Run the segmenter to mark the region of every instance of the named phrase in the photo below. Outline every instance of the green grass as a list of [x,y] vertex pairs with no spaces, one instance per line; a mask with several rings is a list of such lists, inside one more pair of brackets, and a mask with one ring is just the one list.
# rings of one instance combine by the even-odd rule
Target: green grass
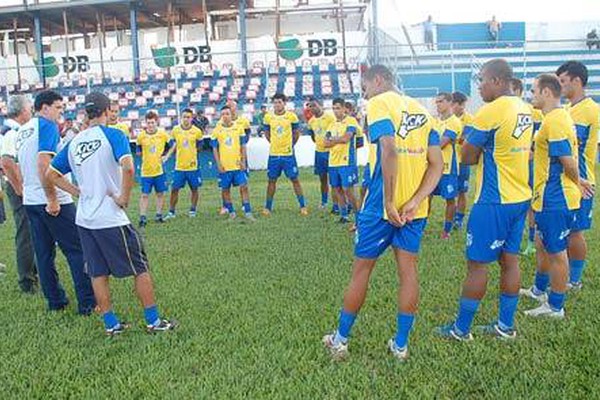
[[[221,202],[214,181],[202,188],[200,215],[192,220],[183,215],[189,200],[184,190],[178,218],[163,225],[149,224],[145,236],[161,312],[180,321],[180,329],[170,334],[151,336],[144,333],[142,313],[134,295],[131,280],[111,280],[115,309],[121,318],[134,323],[134,328],[118,339],[105,338],[100,317],[77,317],[73,303],[65,313],[47,313],[42,295],[24,296],[17,290],[11,220],[0,229],[0,254],[10,271],[0,281],[0,385],[2,398],[185,398],[550,398],[595,398],[600,388],[600,341],[598,337],[600,301],[598,281],[599,242],[598,221],[588,236],[590,250],[585,289],[567,299],[568,318],[564,321],[526,320],[520,311],[535,305],[524,299],[519,306],[517,342],[509,343],[478,337],[471,343],[444,342],[431,335],[434,327],[450,320],[455,313],[461,282],[465,275],[464,234],[455,234],[448,244],[436,240],[441,227],[441,201],[437,199],[420,256],[421,305],[411,340],[411,358],[407,364],[399,364],[386,353],[386,341],[395,331],[396,272],[390,253],[383,257],[374,274],[368,299],[354,327],[350,359],[343,363],[332,362],[320,344],[321,336],[335,327],[345,285],[350,277],[353,239],[330,215],[314,209],[319,200],[318,183],[308,169],[301,176],[311,210],[310,217],[300,217],[289,183],[282,179],[275,200],[275,214],[252,225],[230,222],[215,215]],[[498,267],[492,266],[489,291],[475,323],[489,322],[496,316]],[[255,173],[250,181],[254,210],[262,207],[265,187],[264,173]],[[74,295],[63,257],[59,256],[59,273],[72,302]],[[522,261],[524,285],[532,283],[533,259]],[[133,222],[137,220],[137,205],[129,211]]]

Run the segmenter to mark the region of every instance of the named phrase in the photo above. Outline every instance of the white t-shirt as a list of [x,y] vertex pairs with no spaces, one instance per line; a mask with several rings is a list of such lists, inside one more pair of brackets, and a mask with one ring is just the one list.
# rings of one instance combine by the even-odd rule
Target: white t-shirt
[[76,225],[93,230],[104,229],[129,225],[130,221],[125,211],[116,204],[111,195],[119,196],[120,192],[122,177],[120,162],[124,157],[131,157],[129,142],[127,138],[120,130],[103,126],[95,126],[79,133],[65,146],[52,161],[51,168],[64,175],[72,172],[79,186],[80,192],[76,216]]
[[[55,156],[60,138],[57,124],[43,117],[34,117],[30,121],[19,128],[15,145],[17,153],[17,159],[23,178],[24,187],[23,190],[23,205],[44,205],[48,203],[38,173],[38,154],[49,154]],[[73,202],[71,196],[67,193],[57,188],[57,197],[60,204],[69,204]]]
[[4,120],[4,126],[8,127],[11,129],[5,133],[4,136],[0,135],[1,139],[0,156],[9,156],[16,159],[17,157],[16,144],[17,132],[20,127],[19,123],[11,119]]

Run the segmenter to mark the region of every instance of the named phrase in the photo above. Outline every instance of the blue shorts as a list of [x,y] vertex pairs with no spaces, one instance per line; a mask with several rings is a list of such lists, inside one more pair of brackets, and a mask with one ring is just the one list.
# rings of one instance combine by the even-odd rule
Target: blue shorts
[[150,194],[153,188],[156,193],[163,193],[167,191],[168,187],[166,174],[162,174],[154,177],[141,177],[141,192],[144,194]]
[[292,156],[269,156],[268,163],[268,172],[267,170],[268,179],[273,180],[278,179],[283,171],[288,179],[293,180],[298,178],[299,173],[295,156],[291,155]]
[[316,151],[315,153],[314,174],[317,175],[321,176],[322,175],[326,175],[328,172],[329,156],[329,152],[322,152]]
[[458,192],[461,193],[467,193],[469,189],[470,171],[470,166],[468,165],[463,165],[461,164],[460,166],[458,178]]
[[581,199],[580,208],[576,213],[576,218],[571,230],[573,232],[578,232],[587,230],[591,229],[592,224],[593,208],[594,199],[593,197],[589,199]]
[[355,235],[355,256],[359,258],[370,259],[378,259],[391,244],[395,248],[415,254],[419,252],[422,237],[427,222],[427,218],[416,219],[400,228],[395,227],[385,220],[371,215],[367,215],[360,213],[357,218],[357,229]]
[[85,272],[92,278],[112,275],[118,278],[138,275],[148,271],[148,261],[139,233],[130,225],[125,226],[94,230],[78,227],[79,234],[85,261]]
[[531,189],[532,188],[533,190],[534,182],[534,163],[532,158],[530,161],[529,159],[529,168],[528,183]]
[[229,189],[233,186],[237,187],[238,186],[243,186],[248,184],[248,178],[247,171],[236,170],[234,171],[228,171],[224,173],[219,174],[218,182],[221,189]]
[[468,260],[481,263],[489,263],[498,260],[502,252],[518,255],[530,201],[512,204],[474,204],[470,213],[467,226],[466,255]]
[[457,175],[450,174],[446,175],[445,173],[441,178],[436,188],[432,194],[439,196],[447,200],[455,199],[458,194],[457,185],[458,187],[458,179]]
[[568,238],[575,221],[577,210],[546,210],[548,211],[535,212],[535,218],[536,228],[542,242],[547,253],[554,254],[564,251],[568,248]]
[[201,175],[199,170],[191,171],[180,171],[174,170],[173,175],[172,190],[179,190],[184,187],[187,183],[191,190],[195,190],[202,185],[202,180]]
[[363,177],[362,184],[361,184],[363,188],[368,188],[371,182],[371,177],[370,164],[367,163],[363,171]]
[[338,167],[329,167],[329,179],[330,185],[334,188],[348,188],[354,185],[355,179],[354,166],[340,166]]

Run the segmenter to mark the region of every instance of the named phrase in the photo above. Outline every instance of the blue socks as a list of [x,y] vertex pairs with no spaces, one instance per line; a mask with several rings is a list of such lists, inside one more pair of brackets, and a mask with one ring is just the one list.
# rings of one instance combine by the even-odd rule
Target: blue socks
[[159,314],[158,309],[156,305],[154,305],[144,309],[144,315],[147,325],[155,325],[159,320]]
[[517,309],[518,299],[518,294],[511,294],[501,293],[499,300],[499,311],[498,324],[501,329],[505,331],[513,330],[514,325],[514,317]]
[[103,314],[103,318],[106,330],[111,329],[119,325],[119,321],[117,317],[112,310],[111,310]]
[[336,203],[334,203],[332,207],[332,212],[337,214],[338,213],[340,212],[340,209],[338,204]]
[[266,200],[265,207],[267,210],[272,211],[273,207],[273,198],[267,198]]
[[454,220],[457,225],[462,226],[465,215],[465,214],[460,212],[456,212]]
[[147,222],[147,218],[146,215],[141,215],[140,218],[140,222],[145,222],[143,223]]
[[585,268],[586,261],[584,260],[569,260],[570,270],[570,276],[569,281],[572,283],[580,283],[581,281],[582,275]]
[[338,329],[336,333],[336,340],[338,339],[342,342],[346,342],[350,335],[351,330],[354,323],[356,319],[356,314],[351,313],[346,311],[342,309],[340,312]]
[[170,209],[169,212],[170,213],[174,215],[176,214],[176,210],[174,209]]
[[549,284],[550,278],[549,274],[538,271],[536,271],[535,276],[535,281],[533,289],[535,294],[538,295],[546,291]]
[[328,194],[326,191],[325,193],[321,193],[321,203],[323,206],[327,205],[328,201]]
[[342,206],[344,207],[340,207],[340,213],[342,218],[348,218],[349,212],[348,207],[346,206]]
[[230,214],[236,213],[235,212],[235,210],[233,204],[230,202],[226,202],[225,205],[225,207]]
[[560,293],[552,291],[551,291],[548,297],[548,302],[552,310],[556,311],[560,311],[563,308],[565,300],[565,293]]
[[414,314],[409,314],[397,313],[397,332],[395,338],[395,343],[399,348],[403,348],[407,345],[408,337],[413,325],[415,317]]
[[243,202],[242,205],[243,209],[245,214],[251,214],[252,212],[251,206],[249,202]]
[[303,195],[298,195],[297,198],[299,205],[302,208],[306,207],[305,199]]
[[453,225],[452,221],[445,221],[444,224],[444,232],[446,233],[450,233],[452,229],[452,225]]
[[535,227],[529,227],[528,239],[530,243],[535,241],[535,235],[536,231]]
[[190,207],[190,212],[196,212],[196,208],[194,207]]
[[464,335],[470,333],[472,322],[480,304],[480,300],[461,297],[459,303],[459,311],[455,323],[455,327],[459,332],[459,334]]

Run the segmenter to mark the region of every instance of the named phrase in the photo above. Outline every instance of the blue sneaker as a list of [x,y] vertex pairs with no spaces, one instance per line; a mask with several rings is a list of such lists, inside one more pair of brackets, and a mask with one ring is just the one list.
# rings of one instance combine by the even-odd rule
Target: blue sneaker
[[501,329],[496,320],[488,325],[476,326],[475,329],[476,331],[488,336],[496,337],[496,338],[504,340],[513,340],[517,338],[516,330],[512,329],[508,330]]
[[441,337],[446,339],[450,339],[458,341],[470,341],[474,339],[471,333],[463,334],[458,331],[455,327],[454,323],[442,326],[435,329],[434,333]]

